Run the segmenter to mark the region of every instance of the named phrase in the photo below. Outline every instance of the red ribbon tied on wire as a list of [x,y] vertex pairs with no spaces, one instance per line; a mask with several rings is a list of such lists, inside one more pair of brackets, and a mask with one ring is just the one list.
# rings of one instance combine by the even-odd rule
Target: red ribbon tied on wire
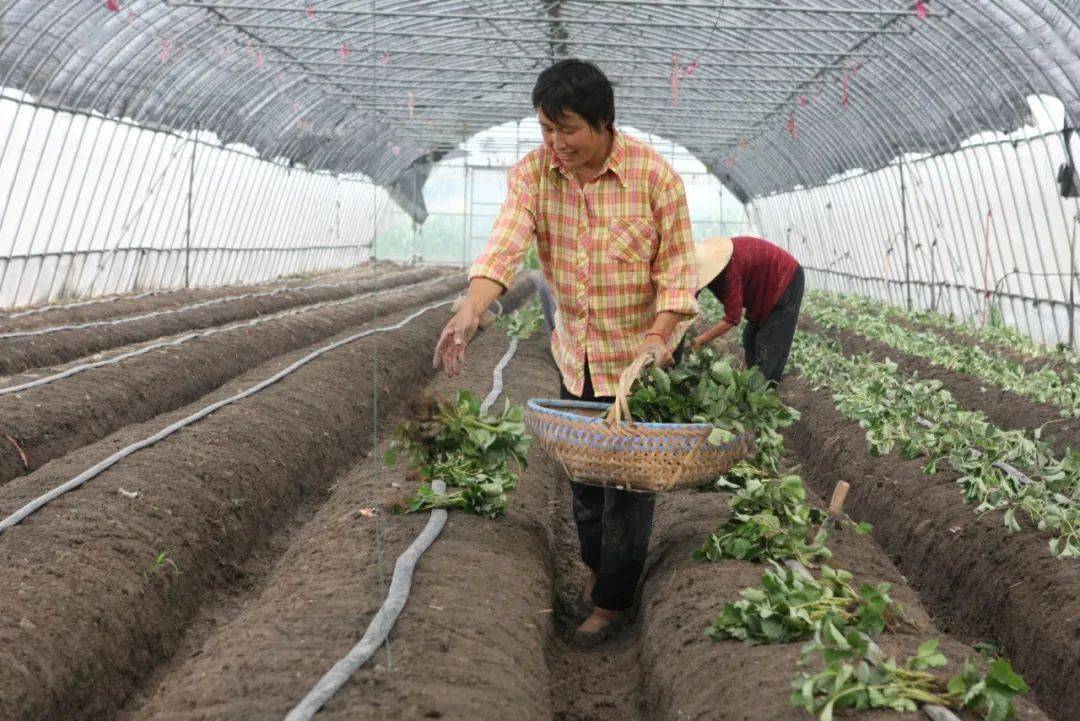
[[107,9],[111,12],[119,12],[120,9],[119,0],[106,0],[106,5]]
[[699,61],[695,60],[685,66],[681,65],[681,58],[676,52],[672,57],[673,66],[671,76],[672,105],[675,109],[680,107],[680,98],[681,80],[691,76],[699,67]]
[[915,9],[916,14],[919,19],[925,19],[928,14],[928,8],[926,4],[923,0],[919,0],[916,2]]
[[670,80],[671,82],[672,108],[679,108],[680,104],[680,88],[682,76],[681,71],[681,63],[679,54],[673,54],[672,59],[672,68]]

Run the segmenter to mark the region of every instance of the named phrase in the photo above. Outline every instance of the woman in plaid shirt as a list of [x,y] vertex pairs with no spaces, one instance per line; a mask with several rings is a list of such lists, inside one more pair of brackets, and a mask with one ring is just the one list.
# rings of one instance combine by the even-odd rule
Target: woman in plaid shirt
[[[655,150],[615,129],[613,88],[597,66],[580,60],[564,60],[541,72],[531,95],[545,142],[509,169],[507,195],[486,248],[472,267],[468,297],[442,333],[435,352],[435,364],[455,376],[464,364],[466,345],[476,331],[481,314],[510,286],[530,244],[536,242],[547,285],[552,289],[557,306],[551,350],[561,373],[563,398],[611,400],[623,369],[640,353],[653,353],[661,364],[671,364],[687,322],[697,314],[693,243],[682,179]],[[592,644],[625,627],[647,552],[654,505],[653,495],[571,483],[582,558],[591,573],[581,597],[583,621],[575,634],[580,643]]]

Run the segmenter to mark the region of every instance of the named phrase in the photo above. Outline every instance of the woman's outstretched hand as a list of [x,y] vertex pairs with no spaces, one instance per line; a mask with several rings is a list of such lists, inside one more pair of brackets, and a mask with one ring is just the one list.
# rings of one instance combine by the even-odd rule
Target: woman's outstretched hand
[[433,360],[434,369],[444,367],[448,376],[453,377],[458,375],[464,367],[465,361],[465,349],[475,334],[479,326],[480,317],[470,303],[466,302],[454,315],[444,328],[435,349]]

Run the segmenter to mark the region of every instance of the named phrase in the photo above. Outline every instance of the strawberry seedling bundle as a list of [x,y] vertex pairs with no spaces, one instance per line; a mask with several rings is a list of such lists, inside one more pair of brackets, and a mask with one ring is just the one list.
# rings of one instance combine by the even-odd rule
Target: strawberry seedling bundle
[[[496,415],[481,411],[481,403],[469,390],[461,390],[451,399],[429,399],[413,407],[413,417],[398,428],[385,459],[388,464],[395,464],[398,453],[405,451],[424,482],[418,494],[409,501],[409,512],[437,508],[459,508],[491,518],[503,515],[507,504],[506,493],[516,487],[517,475],[511,468],[521,469],[525,466],[529,443],[524,426],[524,407],[507,404],[501,414]],[[429,482],[438,478],[456,491],[440,496],[432,491]]]

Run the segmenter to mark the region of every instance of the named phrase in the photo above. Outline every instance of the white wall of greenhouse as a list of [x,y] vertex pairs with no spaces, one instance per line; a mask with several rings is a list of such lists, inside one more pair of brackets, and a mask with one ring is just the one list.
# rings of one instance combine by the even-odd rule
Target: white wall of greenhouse
[[248,148],[222,148],[212,134],[181,135],[88,115],[59,112],[0,97],[0,202],[0,307],[28,305],[65,298],[153,289],[246,283],[352,265],[367,259],[375,228],[391,201],[385,191],[361,178],[341,178],[325,173],[313,173],[257,158]]
[[[1069,342],[1072,323],[1074,343],[1080,329],[1070,310],[1077,295],[1076,274],[1080,221],[1080,200],[1059,197],[1056,181],[1058,167],[1067,160],[1061,137],[1064,110],[1054,98],[1032,97],[1033,125],[1011,134],[987,133],[972,138],[957,152],[931,157],[904,156],[879,171],[846,173],[823,186],[755,199],[749,211],[765,235],[789,249],[807,267],[809,283],[815,287],[877,297],[905,306],[910,288],[912,306],[983,323],[996,305],[1004,321],[1046,345]],[[1072,138],[1074,158],[1080,159],[1080,139]],[[901,172],[905,177],[902,203]]]

